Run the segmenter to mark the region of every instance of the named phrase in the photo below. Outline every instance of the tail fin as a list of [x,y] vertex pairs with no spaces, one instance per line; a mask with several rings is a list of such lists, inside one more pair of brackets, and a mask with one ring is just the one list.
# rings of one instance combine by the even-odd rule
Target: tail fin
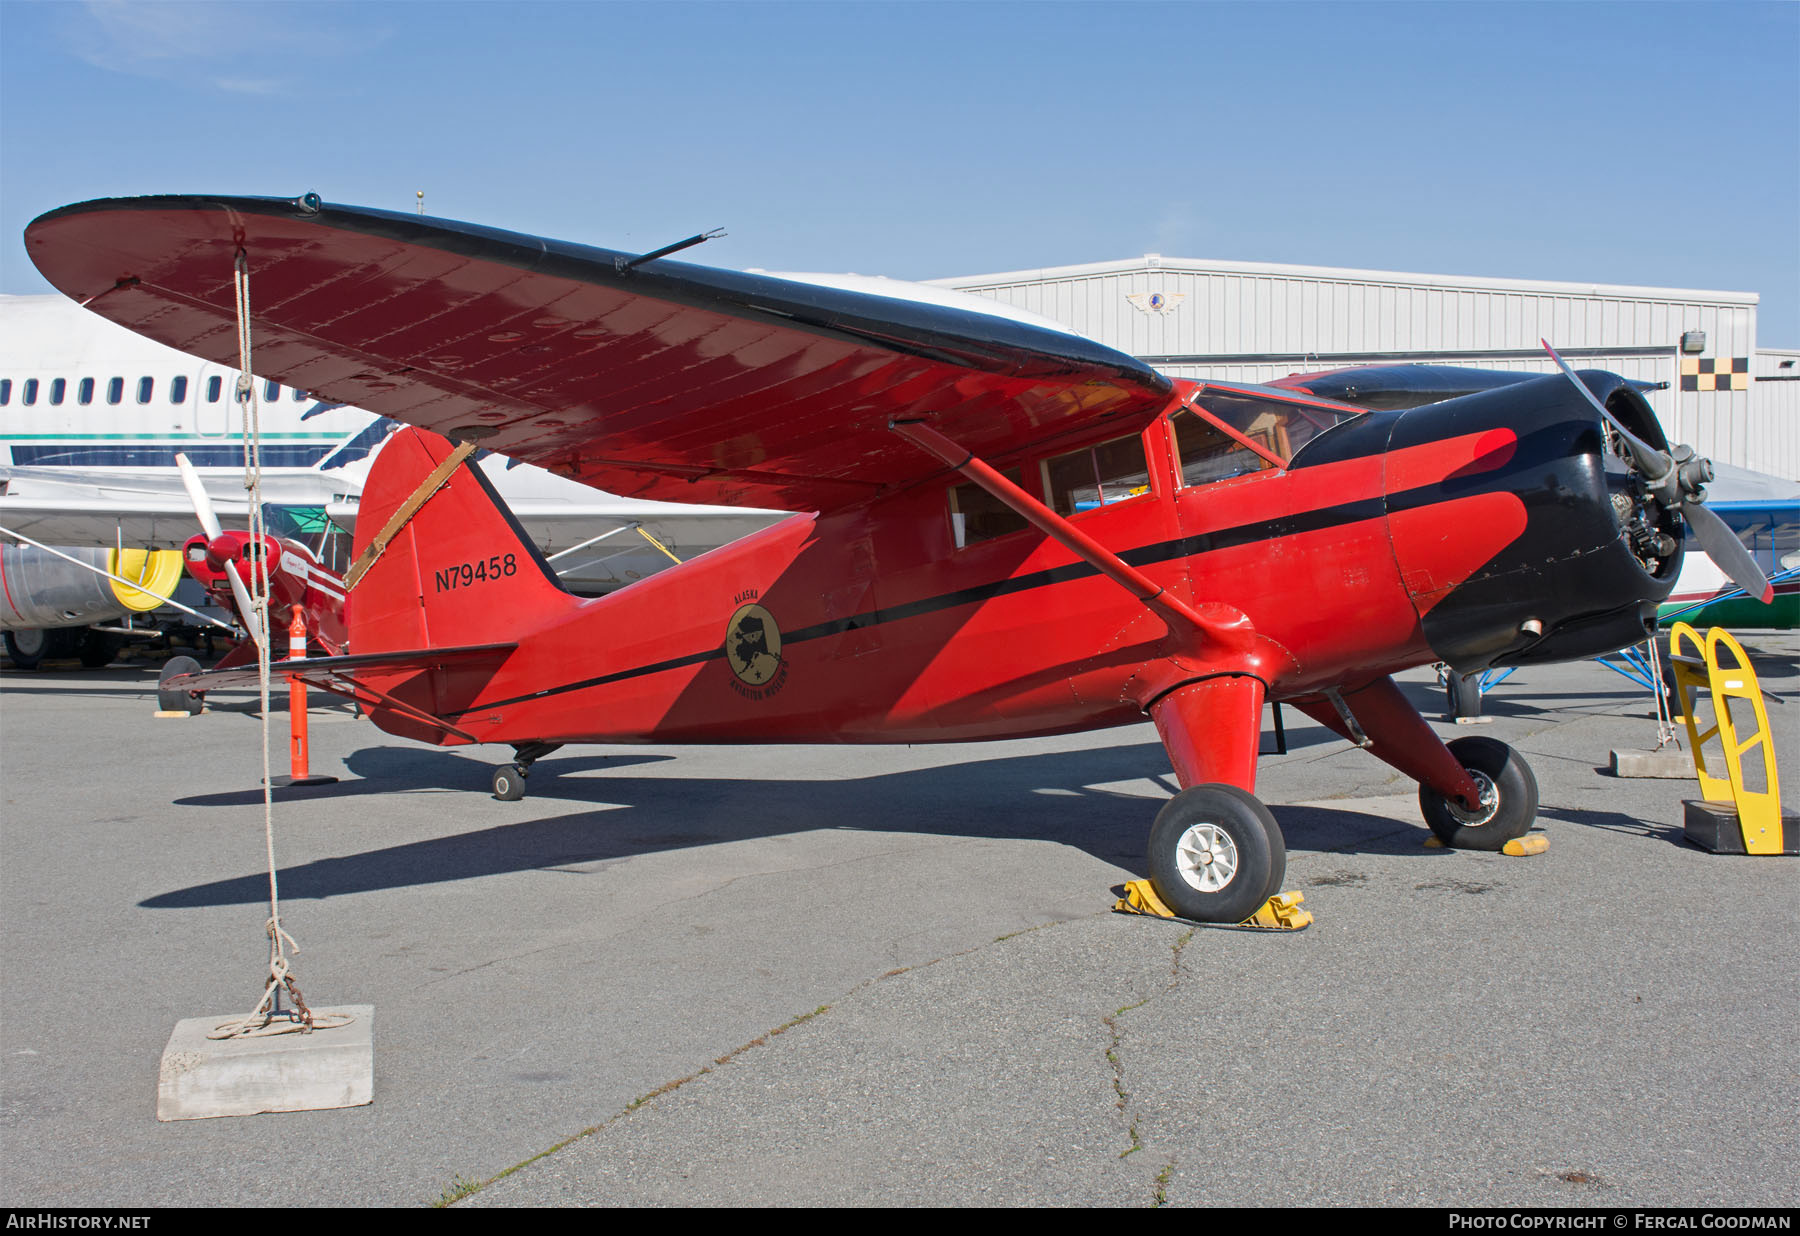
[[[349,647],[354,654],[485,644],[517,638],[522,628],[580,603],[565,589],[477,467],[465,460],[378,551],[356,584],[350,606]],[[444,437],[413,427],[397,433],[382,449],[371,470],[359,505],[354,543],[359,563],[395,514],[454,449]]]

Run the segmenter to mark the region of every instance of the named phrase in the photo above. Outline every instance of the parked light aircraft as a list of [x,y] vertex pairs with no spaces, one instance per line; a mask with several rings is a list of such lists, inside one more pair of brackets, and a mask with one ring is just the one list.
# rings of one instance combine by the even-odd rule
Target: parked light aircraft
[[[244,413],[235,398],[235,362],[204,362],[124,329],[58,295],[0,297],[0,526],[87,563],[86,568],[37,547],[0,541],[0,628],[16,664],[33,665],[46,656],[80,654],[102,664],[117,641],[84,628],[153,609],[180,577],[180,564],[142,551],[179,549],[197,530],[195,509],[174,463],[177,452],[193,461],[220,520],[241,527],[248,515],[240,437]],[[681,506],[613,497],[497,456],[480,464],[569,586],[587,594],[609,590],[764,526],[780,515],[734,508]],[[256,387],[263,442],[262,496],[289,539],[309,539],[315,549],[329,526],[354,531],[359,494],[371,459],[398,425],[363,409],[319,399],[293,386],[258,378]],[[94,566],[146,585],[137,590],[94,574]]]
[[[1152,719],[1182,787],[1150,828],[1149,870],[1160,895],[1183,917],[1235,923],[1279,889],[1286,855],[1279,826],[1254,794],[1263,704],[1285,700],[1418,781],[1423,816],[1447,844],[1494,849],[1530,827],[1538,801],[1531,770],[1510,747],[1483,737],[1441,742],[1394,682],[1395,672],[1442,659],[1459,670],[1584,657],[1645,639],[1680,567],[1685,524],[1761,596],[1767,589],[1702,504],[1706,462],[1668,444],[1641,393],[1615,374],[1433,376],[1397,369],[1292,379],[1267,387],[1173,381],[1120,352],[1015,317],[602,250],[419,216],[326,204],[302,199],[178,196],[92,201],[49,212],[27,228],[27,250],[53,286],[121,324],[215,361],[237,349],[234,269],[248,271],[259,372],[411,424],[380,454],[362,494],[348,656],[282,663],[280,671],[360,700],[383,730],[435,744],[510,743],[516,758],[494,774],[496,796],[516,799],[532,761],[571,742],[924,742],[1054,734]],[[467,456],[480,444],[613,493],[807,511],[597,600],[568,594]],[[194,688],[231,684],[244,671],[194,675]]]
[[1736,585],[1708,558],[1693,554],[1686,561],[1674,591],[1662,608],[1665,625],[1676,615],[1696,627],[1720,625],[1741,629],[1794,629],[1800,626],[1800,483],[1721,465],[1718,477],[1710,489],[1710,504],[1746,545],[1758,563],[1771,578],[1775,594],[1769,604],[1739,593]]

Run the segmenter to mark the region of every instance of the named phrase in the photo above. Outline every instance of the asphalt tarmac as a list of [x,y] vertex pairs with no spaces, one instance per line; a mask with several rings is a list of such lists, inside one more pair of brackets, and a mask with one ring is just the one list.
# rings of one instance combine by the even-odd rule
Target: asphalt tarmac
[[[1516,744],[1537,772],[1548,853],[1528,858],[1428,849],[1411,782],[1288,711],[1289,754],[1265,758],[1260,791],[1286,830],[1289,878],[1317,922],[1295,935],[1191,928],[1109,912],[1119,884],[1144,873],[1143,838],[1173,778],[1148,725],[1056,740],[959,746],[564,749],[538,764],[523,802],[493,801],[487,777],[505,749],[437,750],[391,738],[332,705],[312,709],[313,766],[338,784],[278,794],[274,816],[283,911],[300,987],[311,1004],[375,1006],[375,1102],[362,1108],[169,1123],[154,1120],[158,1059],[177,1020],[248,1011],[262,990],[266,904],[259,717],[242,701],[189,720],[154,720],[156,664],[0,673],[0,1198],[7,1206],[314,1205],[779,1205],[1068,1205],[1783,1206],[1800,1204],[1800,859],[1715,857],[1683,843],[1681,803],[1693,782],[1614,779],[1608,751],[1656,744],[1648,694],[1592,663],[1521,671],[1488,699],[1489,725],[1451,726],[1426,672],[1407,685],[1443,734],[1480,733]],[[1752,636],[1792,805],[1800,802],[1800,636]],[[285,712],[276,715],[274,761],[285,765]]]

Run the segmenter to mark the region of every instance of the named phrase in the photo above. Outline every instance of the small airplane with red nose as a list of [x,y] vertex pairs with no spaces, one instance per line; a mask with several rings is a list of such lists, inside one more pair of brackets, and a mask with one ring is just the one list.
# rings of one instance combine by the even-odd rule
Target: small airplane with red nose
[[315,644],[331,656],[347,652],[347,596],[342,577],[324,565],[310,547],[297,539],[222,527],[200,477],[184,454],[177,453],[174,459],[203,531],[186,540],[181,551],[186,572],[207,591],[213,603],[230,612],[247,634],[214,668],[226,670],[256,661],[257,645],[266,639],[251,590],[266,581],[268,613],[278,618],[300,608],[309,647]]
[[[1286,860],[1282,832],[1254,793],[1264,705],[1287,702],[1417,781],[1423,817],[1446,844],[1494,850],[1529,829],[1538,807],[1533,773],[1511,748],[1482,736],[1441,742],[1393,680],[1398,671],[1442,660],[1459,671],[1587,657],[1646,639],[1680,569],[1687,526],[1734,577],[1764,593],[1703,505],[1706,462],[1668,444],[1638,385],[1605,371],[1540,375],[1403,366],[1291,377],[1271,386],[1175,380],[1050,322],[952,294],[882,281],[747,274],[635,255],[408,214],[325,204],[312,194],[296,199],[174,195],[86,202],[46,213],[27,228],[27,251],[52,284],[106,317],[189,353],[226,361],[250,329],[256,373],[409,423],[372,468],[357,524],[347,654],[278,664],[277,671],[356,699],[384,731],[434,744],[510,743],[516,756],[493,774],[496,797],[518,799],[534,761],[569,743],[909,743],[1020,738],[1153,720],[1181,786],[1149,828],[1149,871],[1161,898],[1183,918],[1238,923],[1279,890]],[[479,445],[626,496],[795,510],[787,520],[598,599],[567,593],[468,457]],[[242,671],[194,675],[194,689],[233,684]]]

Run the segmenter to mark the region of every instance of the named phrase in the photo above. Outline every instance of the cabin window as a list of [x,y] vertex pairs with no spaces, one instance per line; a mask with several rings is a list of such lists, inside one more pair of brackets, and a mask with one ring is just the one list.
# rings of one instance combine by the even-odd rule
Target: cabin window
[[137,385],[137,393],[136,397],[139,404],[146,404],[151,402],[154,388],[154,379],[150,377],[141,377]]
[[291,389],[291,398],[296,402],[304,402],[308,397],[307,392],[297,389]]
[[124,385],[123,377],[114,377],[109,380],[107,391],[107,403],[114,405],[121,403],[123,395]]
[[1130,435],[1055,457],[1043,463],[1044,488],[1050,506],[1060,514],[1072,515],[1149,493],[1148,467],[1141,435]]
[[52,380],[50,385],[49,402],[53,405],[60,406],[64,401],[66,395],[67,385],[66,379],[59,378]]
[[11,379],[0,379],[0,406],[5,406],[10,404],[13,383]]
[[170,402],[177,405],[185,403],[187,394],[188,380],[185,376],[178,375],[171,380],[170,389]]
[[78,403],[85,406],[92,403],[95,391],[95,379],[89,377],[79,380],[77,398]]
[[[1027,521],[980,486],[971,482],[949,488],[948,502],[955,546],[959,548],[1028,528]],[[1023,485],[1022,469],[1016,468],[1001,470],[1004,477],[1016,485]]]
[[22,403],[26,406],[33,406],[36,402],[40,380],[34,378],[25,380],[22,390]]
[[281,389],[279,383],[272,381],[265,382],[264,401],[273,403],[279,400]]
[[210,403],[216,403],[220,401],[222,390],[222,376],[215,375],[208,378],[206,392],[206,401]]

